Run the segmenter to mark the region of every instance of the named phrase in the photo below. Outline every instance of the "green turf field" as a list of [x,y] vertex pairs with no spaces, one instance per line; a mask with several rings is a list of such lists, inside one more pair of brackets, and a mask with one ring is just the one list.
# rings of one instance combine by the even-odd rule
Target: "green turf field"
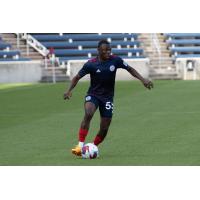
[[[73,156],[70,151],[73,146],[77,143],[77,134],[83,115],[83,106],[84,96],[89,83],[79,83],[73,92],[73,96],[70,101],[64,101],[62,97],[67,83],[52,84],[10,85],[0,84],[0,165],[34,165],[32,166],[63,165],[69,166],[73,165],[80,166],[86,165],[109,166],[129,165],[133,166],[166,165],[200,165],[200,94],[199,90],[200,86],[200,81],[154,81],[155,87],[151,92],[143,87],[139,81],[130,81],[126,82],[116,82],[115,108],[113,119],[108,135],[104,142],[99,146],[100,158],[93,160],[84,160]],[[99,113],[97,112],[91,124],[90,133],[86,142],[91,142],[95,136],[99,126]]]

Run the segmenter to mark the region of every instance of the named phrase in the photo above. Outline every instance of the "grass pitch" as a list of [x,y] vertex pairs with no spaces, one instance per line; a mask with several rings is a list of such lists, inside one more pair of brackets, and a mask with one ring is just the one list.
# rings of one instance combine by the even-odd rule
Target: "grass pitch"
[[[73,96],[70,101],[64,101],[62,96],[65,89],[68,84],[64,83],[52,84],[15,85],[10,85],[0,84],[0,165],[23,166],[38,166],[59,165],[70,166],[74,165],[79,166],[89,165],[96,166],[149,166],[200,165],[200,109],[200,95],[199,91],[200,81],[154,81],[155,87],[151,92],[144,88],[139,81],[128,81],[126,82],[116,82],[116,89],[113,120],[107,137],[103,143],[99,146],[100,158],[93,160],[85,160],[74,157],[71,153],[71,149],[77,142],[77,133],[84,113],[83,106],[84,99],[89,83],[79,83],[73,92]],[[99,126],[99,112],[97,111],[91,123],[90,133],[87,138],[87,142],[91,142],[97,133]]]

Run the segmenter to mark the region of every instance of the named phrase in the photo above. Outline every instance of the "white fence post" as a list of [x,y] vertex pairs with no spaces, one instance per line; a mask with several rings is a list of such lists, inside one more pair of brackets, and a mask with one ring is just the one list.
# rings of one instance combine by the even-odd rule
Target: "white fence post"
[[56,59],[55,58],[55,54],[52,54],[51,56],[52,70],[52,77],[53,83],[56,83],[56,79],[55,70]]
[[26,53],[28,57],[29,55],[29,46],[27,40],[26,42]]
[[17,49],[20,49],[20,35],[21,34],[17,33]]

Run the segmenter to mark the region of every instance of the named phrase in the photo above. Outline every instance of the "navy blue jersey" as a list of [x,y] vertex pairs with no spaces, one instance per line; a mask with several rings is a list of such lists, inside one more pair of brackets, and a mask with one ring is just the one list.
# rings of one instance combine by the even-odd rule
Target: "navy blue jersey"
[[100,99],[106,99],[113,98],[114,94],[116,72],[118,68],[128,69],[128,64],[123,61],[120,57],[114,56],[110,56],[110,58],[106,61],[99,61],[98,57],[90,60],[83,65],[82,69],[77,73],[82,77],[86,75],[86,74],[90,74],[90,76],[91,80],[89,89],[87,94],[90,95],[95,96]]

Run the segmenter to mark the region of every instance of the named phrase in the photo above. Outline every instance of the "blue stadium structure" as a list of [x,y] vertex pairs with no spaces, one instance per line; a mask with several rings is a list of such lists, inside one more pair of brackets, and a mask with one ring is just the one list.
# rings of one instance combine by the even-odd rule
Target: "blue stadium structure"
[[2,41],[1,37],[0,40],[0,49],[1,51],[6,49],[10,49],[11,47],[11,45]]
[[133,33],[107,33],[99,34],[95,33],[89,34],[86,33],[82,34],[60,34],[56,33],[52,34],[40,34],[30,34],[41,43],[48,49],[53,51],[56,57],[58,57],[60,62],[66,62],[70,60],[86,60],[97,55],[97,45],[100,39],[105,39],[111,42],[112,46],[112,50],[113,54],[120,56],[123,58],[135,59],[140,58],[144,58],[143,50],[140,46],[140,42],[137,39],[139,34]]
[[[97,46],[99,41],[103,39],[109,41],[111,44],[113,54],[125,59],[136,68],[149,75],[150,78],[155,79],[179,79],[183,78],[182,73],[183,69],[180,67],[188,65],[188,60],[192,62],[195,66],[200,65],[200,33],[21,33],[17,34],[15,33],[5,34],[0,34],[0,61],[23,61],[30,60],[34,63],[39,63],[42,70],[42,80],[47,77],[45,80],[52,80],[52,73],[55,73],[56,79],[61,81],[66,79],[66,77],[72,77],[82,65],[83,63],[92,58],[97,56]],[[123,73],[119,74],[123,77]],[[178,65],[182,62],[181,66]]]
[[167,33],[165,34],[166,42],[173,58],[175,59],[178,58],[191,58],[200,57],[200,33]]
[[18,50],[12,50],[12,45],[4,41],[3,40],[0,36],[0,61],[23,61],[32,60],[29,58],[25,58],[21,57],[21,52]]

